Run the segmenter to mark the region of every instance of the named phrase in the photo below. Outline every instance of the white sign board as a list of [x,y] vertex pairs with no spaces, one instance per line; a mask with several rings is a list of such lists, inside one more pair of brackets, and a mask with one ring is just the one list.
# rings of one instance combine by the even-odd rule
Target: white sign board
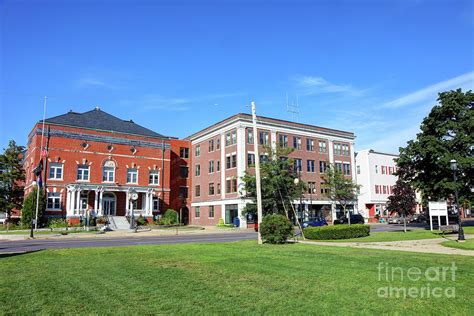
[[429,207],[430,215],[433,216],[446,216],[448,215],[447,208],[447,204],[444,200],[444,202],[429,202]]
[[438,229],[440,229],[441,223],[441,216],[447,217],[446,218],[446,222],[447,226],[449,224],[448,219],[447,205],[446,201],[441,201],[443,202],[429,202],[430,225],[431,232],[433,229],[433,216],[437,216],[438,218]]

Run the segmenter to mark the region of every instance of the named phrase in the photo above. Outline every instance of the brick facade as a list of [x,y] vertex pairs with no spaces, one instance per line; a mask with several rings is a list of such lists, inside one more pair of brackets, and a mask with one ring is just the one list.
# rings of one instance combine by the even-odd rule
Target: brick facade
[[[188,142],[176,140],[172,138],[137,135],[50,123],[46,119],[44,142],[48,149],[48,154],[45,160],[43,179],[49,199],[46,215],[56,217],[67,217],[73,219],[84,215],[87,209],[99,215],[106,214],[111,215],[124,216],[130,213],[131,205],[130,192],[134,191],[138,192],[138,199],[133,205],[135,215],[139,214],[148,218],[162,214],[168,208],[187,207],[188,199],[178,201],[175,188],[179,181],[171,181],[179,171],[182,161],[179,157],[179,148],[187,146]],[[42,124],[38,122],[30,133],[24,163],[26,174],[25,195],[31,191],[36,177],[32,172],[40,160],[41,136]],[[113,176],[104,179],[104,168],[112,169]],[[60,171],[54,172],[59,167]]]
[[[191,210],[191,223],[203,225],[216,225],[221,218],[226,224],[232,223],[234,218],[238,216],[241,227],[247,227],[246,219],[243,215],[243,210],[248,201],[244,200],[239,192],[243,185],[241,179],[245,171],[252,173],[254,168],[249,165],[249,155],[254,154],[253,140],[248,136],[252,134],[252,127],[251,116],[247,114],[237,114],[188,137],[192,144],[193,164],[192,182],[194,191]],[[307,192],[302,196],[303,208],[307,217],[326,215],[330,221],[338,216],[339,208],[326,198],[321,192],[322,174],[320,170],[320,161],[335,164],[342,169],[346,170],[346,176],[355,179],[354,169],[354,134],[346,132],[269,118],[259,117],[257,127],[257,137],[259,144],[259,155],[265,154],[265,150],[262,142],[269,146],[275,148],[277,143],[286,143],[289,148],[297,147],[288,157],[301,160],[302,164],[301,173],[301,179],[307,183],[314,183],[313,192]],[[214,217],[208,218],[209,207],[213,207]],[[308,170],[308,161],[314,161],[314,169]],[[214,194],[209,194],[209,184],[214,184]],[[214,165],[214,172],[209,172],[209,164],[212,160]],[[209,151],[209,144],[214,141],[213,150]],[[217,194],[217,185],[220,185],[221,193]],[[201,172],[195,173],[199,165]],[[215,145],[219,141],[219,150]],[[218,163],[221,170],[216,170]],[[326,145],[319,146],[320,141]],[[300,202],[295,200],[296,206]]]

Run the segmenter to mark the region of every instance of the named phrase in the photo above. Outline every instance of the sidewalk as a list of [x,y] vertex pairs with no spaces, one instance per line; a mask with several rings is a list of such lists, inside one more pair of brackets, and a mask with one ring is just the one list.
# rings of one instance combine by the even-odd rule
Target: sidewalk
[[[450,237],[448,238],[438,238],[434,239],[412,240],[384,242],[329,242],[307,241],[298,241],[301,243],[315,245],[329,246],[346,247],[359,248],[402,251],[424,253],[444,254],[457,255],[474,256],[474,251],[453,248],[442,246],[441,243],[447,240],[456,240],[456,237]],[[466,239],[470,239],[474,238],[474,235],[465,235]]]
[[[204,234],[227,233],[239,233],[248,232],[249,230],[253,231],[253,229],[225,228],[220,228],[213,226],[207,226],[202,229],[196,229],[184,227],[178,228],[178,230],[174,228],[146,230],[139,230],[136,232],[129,230],[120,230],[104,232],[92,231],[89,233],[85,232],[77,233],[72,233],[67,235],[63,235],[58,232],[57,234],[36,234],[34,240],[63,240],[70,239],[93,238],[124,238],[147,237],[169,236],[182,235]],[[21,235],[15,234],[0,233],[0,240],[26,240],[30,239],[28,234]]]

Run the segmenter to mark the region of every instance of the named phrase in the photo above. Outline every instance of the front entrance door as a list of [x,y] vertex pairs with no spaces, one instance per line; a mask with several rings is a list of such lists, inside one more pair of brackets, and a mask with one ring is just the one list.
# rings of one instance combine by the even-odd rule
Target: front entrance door
[[230,205],[226,205],[225,208],[225,224],[232,224],[234,220],[234,218],[238,217],[238,206],[237,204],[235,204]]
[[102,208],[103,206],[103,211],[104,215],[108,215],[115,216],[116,214],[116,199],[115,195],[108,193],[107,193],[103,195],[103,203]]

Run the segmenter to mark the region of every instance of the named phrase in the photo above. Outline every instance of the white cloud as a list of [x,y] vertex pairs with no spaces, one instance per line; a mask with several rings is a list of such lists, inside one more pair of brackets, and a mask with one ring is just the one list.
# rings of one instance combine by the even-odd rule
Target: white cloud
[[297,76],[293,78],[293,79],[299,92],[305,95],[319,94],[326,93],[330,93],[349,94],[355,96],[359,96],[364,94],[364,90],[359,90],[355,88],[351,85],[343,84],[338,84],[332,83],[321,77],[309,76]]
[[116,87],[101,80],[95,78],[89,77],[85,78],[83,78],[79,80],[78,79],[77,85],[78,87],[95,86],[108,88],[113,89],[117,88]]
[[399,108],[405,106],[415,104],[424,101],[437,99],[437,94],[440,92],[452,89],[462,88],[463,89],[474,89],[474,72],[470,72],[460,76],[437,83],[409,94],[386,103],[381,106],[381,108]]

